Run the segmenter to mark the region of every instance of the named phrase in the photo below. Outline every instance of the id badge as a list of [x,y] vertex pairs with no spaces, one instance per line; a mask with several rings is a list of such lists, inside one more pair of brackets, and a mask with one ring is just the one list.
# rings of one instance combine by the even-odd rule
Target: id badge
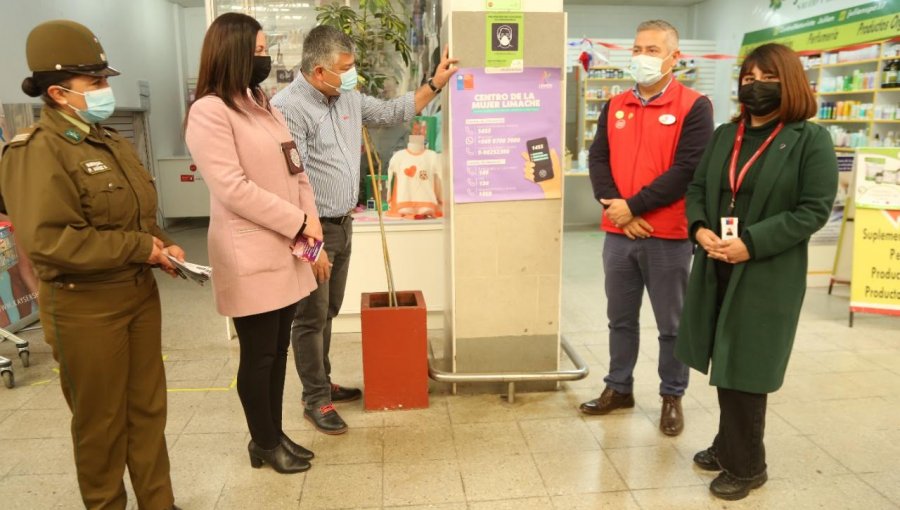
[[290,174],[295,175],[304,172],[304,170],[298,149],[294,141],[286,142],[281,144],[282,149]]
[[721,240],[727,240],[734,239],[738,238],[738,217],[724,217],[720,219],[721,223]]

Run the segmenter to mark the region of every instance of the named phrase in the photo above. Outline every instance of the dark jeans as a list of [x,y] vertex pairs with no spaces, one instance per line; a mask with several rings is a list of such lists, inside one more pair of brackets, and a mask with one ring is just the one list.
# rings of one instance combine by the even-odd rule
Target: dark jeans
[[290,329],[297,305],[293,304],[278,310],[244,317],[237,317],[233,319],[240,345],[240,361],[237,380],[237,388],[253,442],[263,449],[273,449],[279,444],[282,427],[282,408],[288,346],[290,341]]
[[750,478],[760,474],[766,469],[764,442],[763,444],[767,403],[767,394],[757,394],[722,388],[717,388],[720,411],[719,431],[713,443],[721,468],[740,478]]
[[341,225],[323,222],[324,249],[332,265],[330,280],[319,283],[318,288],[307,297],[300,301],[293,323],[291,333],[291,341],[297,371],[303,387],[303,398],[306,409],[313,409],[331,403],[331,367],[329,356],[331,339],[332,319],[338,315],[343,301],[350,261],[352,234],[352,221],[348,220]]
[[658,373],[661,381],[659,390],[661,395],[683,395],[688,384],[689,373],[688,367],[675,358],[674,349],[688,278],[692,253],[691,243],[687,240],[671,240],[654,238],[631,240],[621,234],[606,234],[603,250],[603,261],[609,330],[610,369],[604,380],[607,386],[620,393],[633,393],[633,371],[639,352],[639,319],[644,287],[648,292],[659,332]]

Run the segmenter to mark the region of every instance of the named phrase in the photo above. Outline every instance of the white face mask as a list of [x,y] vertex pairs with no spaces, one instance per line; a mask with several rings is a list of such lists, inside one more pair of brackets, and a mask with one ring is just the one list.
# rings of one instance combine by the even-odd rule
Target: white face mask
[[662,73],[661,68],[664,61],[672,55],[672,53],[663,58],[640,54],[632,57],[628,70],[632,77],[639,85],[646,86],[651,86],[657,83],[668,73]]

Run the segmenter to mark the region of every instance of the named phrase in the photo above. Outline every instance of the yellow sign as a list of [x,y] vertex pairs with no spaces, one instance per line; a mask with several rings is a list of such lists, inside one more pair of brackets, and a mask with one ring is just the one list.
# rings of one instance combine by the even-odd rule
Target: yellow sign
[[850,310],[854,312],[874,313],[900,316],[900,210],[857,208],[855,217]]

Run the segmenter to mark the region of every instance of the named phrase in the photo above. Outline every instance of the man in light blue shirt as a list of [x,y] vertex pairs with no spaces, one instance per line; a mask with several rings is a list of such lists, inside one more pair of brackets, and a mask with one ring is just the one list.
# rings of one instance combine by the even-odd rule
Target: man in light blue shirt
[[318,289],[301,301],[291,331],[296,367],[303,386],[304,415],[319,431],[329,434],[345,433],[348,428],[331,403],[352,401],[361,398],[361,390],[332,384],[329,356],[332,319],[338,315],[344,296],[351,250],[352,232],[351,210],[356,206],[359,192],[362,127],[408,122],[432,100],[448,82],[456,69],[445,51],[433,77],[415,91],[387,101],[364,95],[356,90],[357,79],[352,41],[338,29],[326,25],[313,28],[304,40],[300,74],[291,85],[275,95],[271,103],[283,113],[297,146],[313,188],[324,234],[324,248],[313,269],[319,285]]

